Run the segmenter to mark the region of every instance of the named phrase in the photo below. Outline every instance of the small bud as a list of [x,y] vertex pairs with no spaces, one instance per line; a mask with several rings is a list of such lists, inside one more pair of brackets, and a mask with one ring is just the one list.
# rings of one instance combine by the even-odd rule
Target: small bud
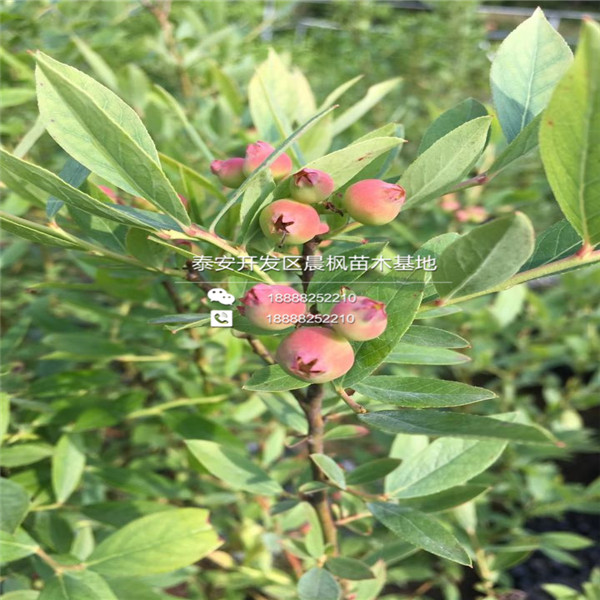
[[[242,306],[238,306],[238,311],[254,324],[264,329],[276,331],[288,328],[294,324],[293,318],[305,314],[307,305],[303,302],[277,302],[278,296],[290,295],[294,297],[299,297],[300,293],[288,286],[280,285],[257,284],[249,290],[241,300]],[[290,319],[274,319],[274,315],[288,316]],[[283,324],[283,320],[288,321]]]
[[315,169],[305,168],[296,173],[292,176],[290,184],[291,196],[296,201],[308,204],[316,204],[325,201],[333,192],[335,188],[335,184],[332,178],[325,172]]
[[217,176],[221,183],[227,187],[232,188],[237,188],[245,181],[245,175],[243,171],[244,159],[236,157],[221,161],[221,160],[212,161],[210,168],[212,173]]
[[355,303],[347,300],[341,302],[335,305],[331,310],[331,314],[339,317],[337,322],[332,325],[333,329],[338,333],[348,339],[354,341],[364,341],[374,339],[383,333],[387,326],[387,314],[385,308],[385,304],[363,296],[357,296]]
[[280,345],[276,354],[276,360],[287,373],[309,383],[324,383],[340,377],[349,371],[354,363],[354,352],[349,342],[328,328],[322,327],[302,327],[290,334]]
[[352,218],[361,223],[371,225],[382,225],[390,222],[398,215],[406,197],[405,189],[400,186],[376,179],[367,179],[353,184],[346,190],[342,202],[343,206]]
[[[243,169],[246,177],[255,170],[276,150],[270,143],[259,141],[255,143],[247,146]],[[289,156],[283,153],[270,165],[270,169],[273,179],[277,181],[282,179],[290,174],[292,170],[292,162]]]
[[263,209],[259,219],[261,228],[266,237],[273,242],[280,245],[285,244],[302,244],[321,234],[326,233],[329,229],[328,225],[320,221],[319,215],[313,207],[286,199],[282,199],[274,202]]

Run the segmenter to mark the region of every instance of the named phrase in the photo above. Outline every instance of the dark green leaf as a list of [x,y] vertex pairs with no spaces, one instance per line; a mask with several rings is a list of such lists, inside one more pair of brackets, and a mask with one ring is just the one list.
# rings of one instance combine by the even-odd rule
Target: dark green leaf
[[437,328],[426,326],[412,325],[405,333],[402,337],[400,343],[406,343],[420,346],[444,348],[461,348],[470,347],[470,343],[463,338],[453,333]]
[[431,553],[467,566],[471,566],[471,561],[467,553],[454,536],[436,519],[430,515],[389,503],[369,503],[367,506],[376,519],[402,539]]
[[336,576],[348,580],[358,580],[373,579],[375,576],[369,566],[360,560],[344,557],[330,557],[325,564],[325,567]]
[[357,467],[346,476],[347,485],[362,485],[383,478],[400,465],[400,459],[390,458],[382,458],[370,461]]
[[600,193],[600,106],[600,25],[588,18],[583,25],[574,63],[557,86],[545,111],[540,129],[540,149],[545,171],[557,201],[566,217],[587,244],[594,245],[600,243],[600,210],[598,204]]
[[507,146],[496,158],[491,167],[487,170],[490,176],[496,175],[514,162],[527,154],[538,146],[538,137],[540,124],[542,115],[539,114],[528,124],[524,128]]
[[371,376],[354,386],[357,391],[373,400],[405,407],[424,408],[435,408],[459,406],[487,400],[496,397],[494,393],[485,389],[457,382],[415,377],[379,376]]
[[537,237],[536,244],[532,255],[526,263],[522,266],[521,271],[525,271],[554,262],[575,254],[581,247],[582,243],[579,235],[575,229],[564,219],[553,225]]
[[467,484],[450,488],[441,492],[425,496],[410,498],[402,498],[402,505],[424,512],[440,512],[463,504],[477,497],[485,492],[489,488],[484,485]]
[[549,444],[554,443],[553,436],[540,427],[506,422],[496,418],[445,411],[404,409],[397,411],[380,411],[359,415],[360,418],[370,426],[392,434],[404,433],[416,435],[427,435],[465,438],[510,440],[517,443],[534,444]]
[[284,391],[298,389],[308,386],[308,384],[297,379],[284,372],[279,365],[270,365],[270,366],[262,368],[254,372],[248,381],[244,384],[243,388],[252,391]]
[[468,98],[439,116],[429,127],[426,131],[419,147],[418,154],[422,154],[426,150],[435,142],[461,125],[478,117],[485,116],[488,114],[484,105],[472,98]]
[[[70,157],[59,174],[60,178],[70,185],[76,188],[79,188],[87,178],[91,171]],[[54,196],[51,196],[46,203],[46,213],[49,219],[53,219],[62,206],[64,202]]]
[[400,342],[395,346],[393,351],[388,357],[388,362],[398,364],[437,365],[454,365],[463,364],[471,360],[469,357],[461,353],[443,348],[429,347],[404,343]]

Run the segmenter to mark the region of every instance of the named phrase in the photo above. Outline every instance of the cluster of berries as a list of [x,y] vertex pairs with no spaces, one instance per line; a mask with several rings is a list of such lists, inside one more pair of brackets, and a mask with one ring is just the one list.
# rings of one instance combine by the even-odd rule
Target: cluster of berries
[[[292,175],[289,184],[291,199],[277,199],[264,209],[260,216],[260,225],[263,232],[268,239],[279,245],[287,244],[291,245],[304,244],[316,236],[329,232],[329,226],[322,222],[316,206],[333,207],[328,201],[335,188],[335,183],[330,175],[320,170],[308,168],[304,168]],[[353,184],[346,189],[340,205],[352,218],[361,223],[371,225],[382,225],[391,221],[398,215],[405,200],[405,191],[401,186],[377,179],[366,179]],[[248,146],[245,158],[232,158],[222,161],[212,161],[211,170],[225,186],[235,188],[240,186],[246,177],[274,152],[274,147],[262,140]],[[289,156],[282,154],[270,166],[271,173],[275,181],[279,181],[291,175],[292,162]]]
[[[324,383],[340,377],[349,371],[354,362],[354,351],[349,341],[364,341],[374,339],[383,333],[388,325],[385,304],[363,296],[338,302],[332,309],[329,315],[336,315],[336,320],[328,327],[299,327],[286,337],[279,346],[276,355],[277,363],[289,374],[309,383]],[[289,286],[279,285],[258,284],[247,292],[241,300],[240,312],[253,324],[266,330],[276,331],[288,328],[290,323],[307,313],[307,305],[302,302],[275,302],[278,297],[298,297],[298,292]],[[287,319],[273,319],[274,314],[287,315]]]

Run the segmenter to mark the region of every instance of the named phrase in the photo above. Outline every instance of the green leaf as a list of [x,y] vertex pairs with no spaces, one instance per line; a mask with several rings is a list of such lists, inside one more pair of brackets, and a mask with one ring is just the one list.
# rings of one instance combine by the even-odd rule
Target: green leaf
[[297,379],[284,372],[279,365],[270,365],[270,366],[259,369],[253,373],[249,380],[244,384],[243,389],[253,391],[284,391],[302,388],[307,386],[308,384]]
[[297,587],[299,600],[340,600],[341,590],[333,576],[324,569],[313,567],[299,579]]
[[548,546],[555,547],[567,550],[580,550],[594,545],[594,543],[591,539],[574,533],[558,531],[553,532],[548,532],[541,534],[542,546]]
[[76,160],[111,183],[130,193],[144,197],[184,224],[189,224],[190,220],[178,196],[161,169],[157,152],[153,142],[136,113],[112,92],[85,74],[38,52],[37,57],[36,81],[40,113],[51,136]]
[[333,483],[338,487],[342,489],[346,489],[345,475],[343,471],[332,458],[324,454],[314,453],[309,456],[313,461],[326,476]]
[[443,348],[427,347],[400,342],[395,347],[393,351],[388,357],[388,362],[397,364],[428,365],[455,365],[467,363],[472,359],[461,353]]
[[527,154],[538,146],[538,135],[542,116],[540,113],[529,123],[524,128],[506,147],[495,159],[488,171],[488,176],[496,175],[514,162]]
[[484,485],[467,484],[467,485],[458,486],[433,494],[419,497],[402,499],[402,506],[406,506],[422,512],[441,512],[461,505],[472,500],[485,492],[489,488]]
[[600,208],[598,201],[600,194],[600,111],[600,25],[587,18],[584,22],[574,63],[556,88],[544,113],[540,130],[540,147],[543,164],[552,190],[564,214],[586,243],[593,246],[600,242]]
[[331,557],[326,561],[325,566],[334,575],[343,579],[352,580],[362,580],[376,578],[373,572],[367,564],[359,560],[346,557]]
[[23,466],[35,463],[52,455],[52,447],[46,444],[30,443],[25,443],[8,446],[4,446],[0,455],[0,466],[10,468]]
[[385,303],[388,317],[387,327],[383,334],[374,340],[354,344],[355,356],[355,362],[351,370],[339,381],[343,387],[349,387],[360,381],[370,374],[387,359],[390,354],[395,348],[399,340],[411,324],[417,312],[423,296],[424,281],[424,271],[417,270],[410,272],[392,271],[386,274],[368,287],[364,294],[373,299]]
[[476,118],[461,125],[438,140],[417,158],[406,170],[398,182],[406,191],[405,209],[430,199],[436,198],[447,192],[456,184],[463,180],[475,165],[485,147],[491,120],[490,116]]
[[418,154],[422,154],[438,140],[461,125],[478,117],[487,116],[488,113],[484,105],[472,98],[468,98],[442,114],[429,126],[424,135],[418,150]]
[[6,478],[0,478],[0,505],[2,509],[0,512],[0,529],[13,535],[25,517],[29,509],[29,495],[25,489],[20,485]]
[[397,77],[376,84],[370,87],[364,97],[341,114],[333,123],[333,135],[336,136],[352,125],[376,105],[389,93],[400,84],[402,78]]
[[458,295],[463,296],[483,291],[503,282],[516,273],[533,252],[534,242],[534,233],[530,220],[523,214],[518,212],[512,215],[493,220],[489,223],[476,227],[449,246],[442,254],[438,261],[435,286],[440,296],[447,300]]
[[405,407],[423,408],[450,407],[470,404],[497,397],[494,393],[485,389],[457,382],[415,377],[379,376],[371,376],[354,386],[357,391],[373,400]]
[[[107,202],[102,202],[83,192],[54,174],[38,166],[18,158],[0,149],[0,166],[5,174],[11,174],[10,187],[18,192],[19,186],[28,183],[52,195],[53,198],[61,201],[76,209],[123,224],[132,225],[151,230],[162,229],[180,229],[179,225],[170,217],[164,215],[127,206],[114,204]],[[52,198],[47,202],[51,203]]]
[[395,137],[376,137],[352,144],[327,155],[309,162],[305,167],[324,171],[330,175],[334,181],[336,189],[342,187],[378,157],[404,143],[403,139]]
[[388,503],[370,503],[366,505],[376,519],[402,539],[431,553],[467,566],[471,566],[471,561],[467,553],[454,536],[435,518],[427,514],[411,509]]
[[127,232],[126,239],[127,252],[144,264],[148,265],[155,268],[160,269],[164,263],[168,253],[167,248],[150,240],[148,232],[137,228],[132,228]]
[[499,120],[506,138],[510,143],[529,122],[546,107],[554,88],[572,62],[572,54],[567,44],[557,31],[547,21],[542,10],[538,7],[532,15],[507,36],[501,45],[493,61],[490,74],[492,93]]
[[545,231],[538,235],[533,253],[527,262],[522,266],[521,271],[525,271],[554,262],[567,257],[575,253],[580,249],[582,244],[580,236],[567,220],[561,220],[553,225]]
[[23,529],[19,528],[14,534],[9,533],[5,531],[0,531],[0,563],[7,563],[21,559],[35,553],[39,546]]
[[327,431],[322,438],[326,441],[330,441],[344,439],[350,439],[363,436],[366,432],[365,428],[355,425],[338,425]]
[[[58,176],[64,181],[75,188],[79,188],[87,178],[91,171],[85,167],[70,157],[69,157]],[[46,216],[51,219],[55,217],[64,203],[53,195],[47,200],[46,207]],[[37,177],[33,177],[29,180],[32,184],[37,185],[38,181]]]
[[358,417],[372,427],[393,434],[404,433],[409,434],[481,439],[494,439],[509,440],[516,443],[535,444],[552,444],[554,440],[550,433],[540,427],[508,422],[495,418],[451,412],[432,410],[405,409],[398,411],[380,411],[363,414]]
[[218,548],[222,543],[208,521],[208,511],[194,508],[182,508],[147,515],[128,524],[111,535],[100,543],[86,561],[94,571],[107,576],[145,576],[173,571],[193,564]]
[[383,478],[397,468],[401,461],[394,458],[380,458],[368,462],[357,467],[347,475],[346,480],[348,485],[362,485]]
[[86,459],[80,436],[73,434],[64,434],[59,440],[54,449],[52,460],[52,485],[55,496],[58,503],[64,503],[77,487],[83,474]]
[[443,348],[461,348],[470,347],[470,343],[466,340],[456,334],[437,328],[425,326],[412,325],[405,333],[402,337],[400,343],[406,343],[419,346]]
[[51,228],[7,213],[0,212],[0,220],[3,230],[27,240],[46,245],[72,249],[82,249],[82,246],[78,244],[76,240],[72,240],[64,235]]
[[214,476],[223,481],[235,489],[241,489],[256,494],[271,496],[281,493],[282,489],[278,482],[272,479],[260,468],[239,452],[212,442],[203,440],[185,440],[188,448],[194,457]]
[[106,581],[98,574],[88,570],[79,571],[65,572],[57,574],[49,580],[39,596],[39,600],[118,600]]

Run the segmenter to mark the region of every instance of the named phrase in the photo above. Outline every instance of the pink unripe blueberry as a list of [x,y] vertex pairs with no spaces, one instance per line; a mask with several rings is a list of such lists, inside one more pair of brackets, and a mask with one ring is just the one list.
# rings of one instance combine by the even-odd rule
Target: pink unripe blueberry
[[376,179],[367,179],[356,183],[347,188],[342,201],[342,205],[351,217],[362,223],[370,225],[381,225],[390,222],[398,215],[406,197],[405,189],[400,186]]
[[221,161],[221,160],[212,161],[210,168],[212,173],[217,176],[221,183],[226,186],[232,188],[237,188],[245,181],[245,175],[243,171],[244,159],[236,157]]
[[262,231],[268,239],[278,244],[303,244],[316,236],[327,232],[329,228],[327,224],[321,222],[319,215],[313,207],[287,199],[282,199],[273,202],[262,210],[259,221]]
[[333,329],[341,335],[350,340],[357,341],[364,341],[374,339],[383,333],[387,326],[387,316],[385,308],[385,304],[363,296],[358,296],[355,303],[348,300],[343,301],[335,305],[331,310],[331,314],[339,317],[338,322],[332,325]]
[[291,195],[293,199],[299,202],[310,204],[320,203],[327,199],[332,193],[335,188],[335,184],[332,178],[325,172],[315,169],[305,168],[294,174],[291,179],[290,186]]
[[[280,330],[288,328],[295,323],[293,318],[305,314],[307,305],[303,302],[293,302],[300,294],[290,286],[280,285],[257,284],[248,291],[241,300],[242,306],[238,306],[238,310],[254,324],[264,329],[271,330]],[[274,318],[275,315],[281,315],[282,318]],[[286,303],[286,295],[291,296]],[[286,314],[289,318],[283,318]]]
[[323,327],[303,327],[296,330],[283,340],[276,353],[277,362],[287,373],[309,383],[323,383],[340,377],[349,371],[354,362],[354,352],[349,342],[330,329]]
[[[243,169],[247,176],[260,166],[276,149],[270,144],[263,141],[258,141],[247,146]],[[270,165],[270,169],[273,179],[277,181],[289,175],[292,170],[292,161],[288,155],[283,153]]]

